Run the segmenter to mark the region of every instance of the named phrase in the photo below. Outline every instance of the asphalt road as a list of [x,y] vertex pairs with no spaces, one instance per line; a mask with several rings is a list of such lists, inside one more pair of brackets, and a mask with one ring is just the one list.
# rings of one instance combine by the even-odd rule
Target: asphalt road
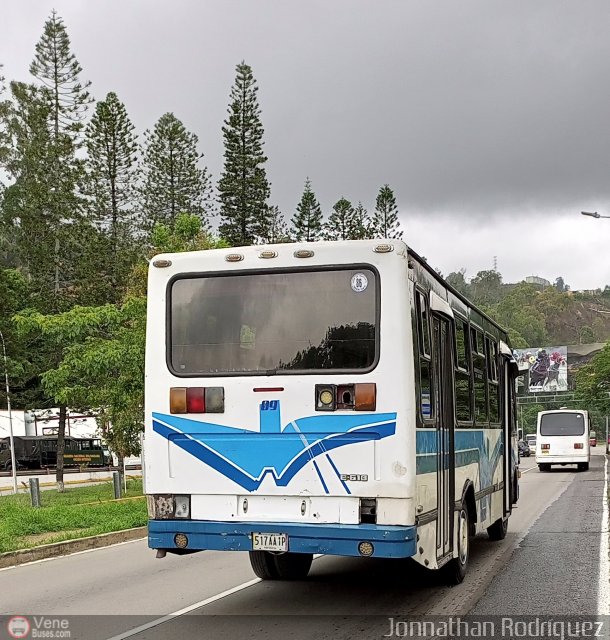
[[[440,584],[437,574],[425,571],[408,561],[323,557],[315,560],[307,581],[290,583],[260,582],[255,579],[246,554],[209,552],[157,560],[143,540],[0,571],[0,614],[71,616],[72,638],[102,639],[112,637],[145,639],[180,638],[236,638],[247,632],[248,637],[307,638],[379,637],[388,632],[388,616],[534,613],[540,614],[561,613],[597,614],[607,606],[605,590],[600,588],[600,549],[605,456],[599,447],[588,473],[579,473],[568,467],[541,474],[530,457],[522,460],[521,498],[511,517],[508,536],[499,544],[479,535],[472,543],[469,572],[463,584],[452,588]],[[167,621],[163,615],[181,613]],[[148,628],[134,633],[140,624]]]

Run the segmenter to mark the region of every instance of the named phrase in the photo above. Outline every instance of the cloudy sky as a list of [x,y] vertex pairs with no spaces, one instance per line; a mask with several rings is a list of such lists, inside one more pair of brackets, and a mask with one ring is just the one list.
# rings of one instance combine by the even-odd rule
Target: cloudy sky
[[74,51],[97,98],[116,90],[139,131],[152,127],[160,115],[170,110],[198,135],[205,163],[216,178],[222,170],[222,125],[238,61],[252,65],[259,87],[273,203],[290,219],[308,175],[326,214],[341,195],[372,210],[378,188],[387,181],[396,193],[406,242],[445,273],[465,267],[467,278],[493,266],[494,255],[507,283],[535,274],[552,280],[561,275],[574,290],[610,285],[610,221],[581,217],[582,208],[610,215],[610,8],[608,0],[459,0],[300,0],[1,0],[0,57],[7,79],[29,80],[28,67],[46,19],[54,6],[67,25]]

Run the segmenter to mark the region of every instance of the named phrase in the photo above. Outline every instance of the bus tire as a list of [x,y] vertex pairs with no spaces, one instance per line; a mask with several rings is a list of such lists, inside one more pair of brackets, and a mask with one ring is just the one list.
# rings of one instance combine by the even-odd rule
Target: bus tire
[[588,471],[589,469],[589,462],[584,462],[586,463],[578,463],[578,471]]
[[460,584],[464,580],[467,570],[469,560],[470,542],[470,518],[467,505],[463,500],[458,514],[457,549],[458,554],[456,558],[453,558],[442,568],[447,584],[452,585]]
[[276,554],[265,551],[249,551],[251,565],[254,572],[257,576],[263,580],[301,580],[307,577],[313,560],[313,554],[286,553]]
[[508,528],[508,518],[500,518],[494,522],[491,526],[487,528],[488,538],[493,541],[499,541],[505,539]]
[[550,471],[550,464],[538,464],[539,470],[541,472],[545,472]]

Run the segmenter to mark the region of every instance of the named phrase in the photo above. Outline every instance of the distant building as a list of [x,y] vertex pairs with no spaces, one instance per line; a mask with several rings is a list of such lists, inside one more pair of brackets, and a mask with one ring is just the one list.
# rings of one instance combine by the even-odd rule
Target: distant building
[[545,287],[551,286],[551,282],[546,279],[542,278],[538,276],[529,276],[525,278],[525,282],[529,284],[533,284],[538,286]]

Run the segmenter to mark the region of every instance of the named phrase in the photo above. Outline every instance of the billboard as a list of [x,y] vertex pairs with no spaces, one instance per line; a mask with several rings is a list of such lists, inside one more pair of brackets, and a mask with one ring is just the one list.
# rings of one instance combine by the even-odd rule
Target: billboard
[[568,390],[568,346],[552,346],[546,347],[519,349],[514,350],[514,355],[520,370],[524,372],[525,389],[531,393],[542,392],[559,392]]

